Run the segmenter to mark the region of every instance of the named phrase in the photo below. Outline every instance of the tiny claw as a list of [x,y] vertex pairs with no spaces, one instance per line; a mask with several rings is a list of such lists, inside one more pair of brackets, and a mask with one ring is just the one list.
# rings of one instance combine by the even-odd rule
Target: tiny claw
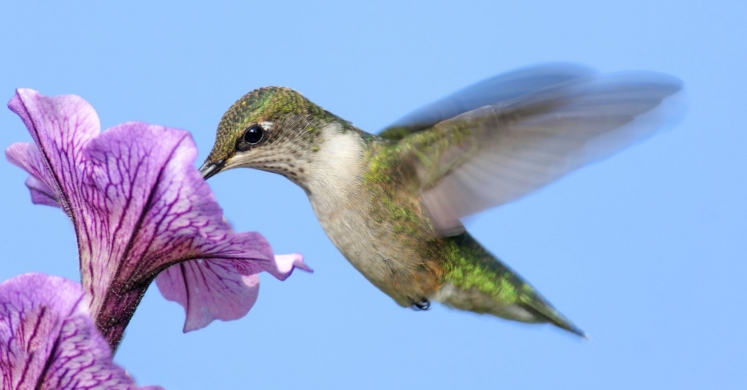
[[421,301],[417,302],[412,305],[413,310],[418,311],[428,311],[430,308],[430,301],[426,299],[422,299]]

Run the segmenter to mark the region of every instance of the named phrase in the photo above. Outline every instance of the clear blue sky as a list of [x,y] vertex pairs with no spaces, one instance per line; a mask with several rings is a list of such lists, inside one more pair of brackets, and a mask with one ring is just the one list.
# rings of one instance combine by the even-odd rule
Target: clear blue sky
[[[279,253],[302,251],[316,274],[298,273],[284,283],[264,276],[258,303],[246,318],[182,335],[183,310],[151,288],[135,316],[116,358],[142,384],[159,384],[169,389],[239,388],[442,389],[465,388],[580,389],[744,389],[747,385],[747,296],[745,243],[747,238],[747,134],[744,113],[747,108],[747,7],[743,2],[621,1],[422,2],[405,5],[395,2],[318,3],[281,1],[208,5],[185,2],[128,2],[126,6],[48,2],[38,7],[15,1],[4,5],[0,20],[0,97],[7,102],[16,87],[30,87],[49,95],[72,93],[83,96],[97,109],[104,128],[132,119],[191,130],[203,159],[212,145],[215,127],[225,109],[248,90],[267,85],[287,85],[367,131],[375,131],[410,111],[480,79],[514,68],[547,61],[576,61],[606,71],[639,69],[666,72],[686,81],[689,110],[682,124],[608,160],[582,170],[522,200],[482,214],[468,226],[473,235],[535,285],[556,306],[593,337],[590,343],[548,326],[529,326],[451,310],[437,305],[427,314],[403,309],[364,280],[335,249],[318,224],[302,190],[278,175],[239,169],[215,177],[210,183],[236,230],[260,230]],[[0,280],[30,270],[78,279],[75,241],[71,224],[59,210],[30,204],[21,170],[0,161],[0,246],[3,252]],[[18,118],[8,110],[0,110],[0,146],[30,139]]]

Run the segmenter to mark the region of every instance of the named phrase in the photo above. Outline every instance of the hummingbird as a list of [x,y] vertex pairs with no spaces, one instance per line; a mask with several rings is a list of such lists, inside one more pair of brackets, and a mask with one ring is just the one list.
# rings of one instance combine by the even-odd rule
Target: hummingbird
[[549,323],[585,338],[586,334],[551,305],[536,289],[492,254],[467,232],[462,221],[471,214],[516,200],[589,163],[611,155],[662,128],[668,112],[662,103],[682,88],[681,80],[663,74],[640,72],[602,74],[584,66],[569,64],[548,64],[521,69],[493,77],[466,88],[410,114],[377,134],[367,133],[287,87],[266,87],[253,90],[239,99],[226,111],[218,125],[214,146],[199,171],[205,179],[232,168],[247,167],[283,175],[304,190],[323,229],[342,255],[371,283],[403,307],[427,311],[434,300],[449,307],[527,323]]

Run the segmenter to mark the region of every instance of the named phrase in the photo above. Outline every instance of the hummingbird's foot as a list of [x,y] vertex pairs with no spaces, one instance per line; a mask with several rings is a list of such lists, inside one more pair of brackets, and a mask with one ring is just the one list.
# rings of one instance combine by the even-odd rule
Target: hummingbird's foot
[[426,311],[430,309],[430,301],[427,299],[422,299],[421,301],[413,303],[411,307],[414,309],[412,310],[421,311]]

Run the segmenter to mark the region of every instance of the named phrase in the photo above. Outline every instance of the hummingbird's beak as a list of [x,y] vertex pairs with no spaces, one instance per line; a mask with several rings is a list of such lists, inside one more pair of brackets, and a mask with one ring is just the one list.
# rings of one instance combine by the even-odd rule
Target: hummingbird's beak
[[225,160],[220,160],[214,163],[207,161],[200,167],[199,171],[202,175],[205,180],[206,180],[220,172],[225,163]]

